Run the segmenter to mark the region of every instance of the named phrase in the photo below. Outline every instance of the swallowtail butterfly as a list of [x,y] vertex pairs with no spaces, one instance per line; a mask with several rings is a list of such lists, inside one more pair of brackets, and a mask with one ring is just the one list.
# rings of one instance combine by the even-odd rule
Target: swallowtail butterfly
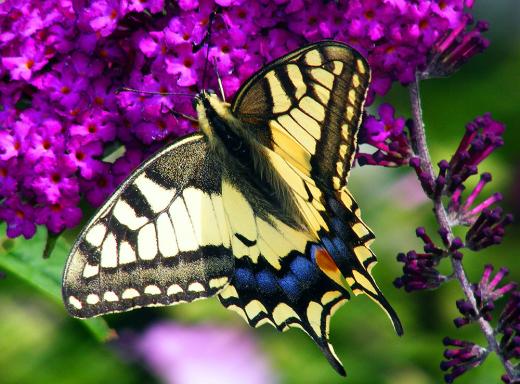
[[345,186],[356,148],[356,139],[370,77],[370,69],[365,59],[351,47],[337,42],[325,41],[303,47],[267,65],[242,85],[231,106],[209,91],[201,91],[194,99],[200,130],[174,142],[137,168],[98,211],[81,233],[70,253],[63,277],[63,297],[67,310],[75,317],[84,318],[149,306],[178,304],[217,295],[224,306],[238,313],[254,328],[267,323],[282,331],[294,327],[301,328],[314,340],[335,369],[341,374],[345,372],[328,339],[330,317],[350,296],[364,293],[381,306],[390,318],[397,333],[403,334],[398,317],[377,286],[371,274],[377,259],[368,246],[375,237],[361,219],[359,208]]

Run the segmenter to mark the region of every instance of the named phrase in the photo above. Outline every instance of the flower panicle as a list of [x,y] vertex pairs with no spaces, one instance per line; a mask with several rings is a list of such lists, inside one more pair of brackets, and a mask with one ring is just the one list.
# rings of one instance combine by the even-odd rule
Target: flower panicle
[[451,254],[453,257],[461,259],[463,256],[460,250],[464,245],[460,238],[456,238],[449,242],[446,232],[441,230],[439,234],[443,242],[443,246],[436,245],[423,227],[418,227],[415,234],[424,242],[424,252],[410,251],[405,254],[401,253],[397,256],[397,260],[404,264],[402,276],[394,280],[394,285],[398,288],[403,288],[408,292],[429,289],[435,289],[451,278],[440,273],[437,268],[442,260]]
[[493,278],[492,275],[494,268],[490,263],[484,267],[483,274],[478,284],[473,284],[472,289],[476,304],[476,308],[471,304],[469,300],[461,299],[456,302],[457,307],[462,316],[455,319],[454,323],[456,327],[461,327],[476,321],[480,316],[487,321],[492,321],[492,313],[495,308],[495,302],[504,296],[515,290],[517,286],[515,282],[510,282],[500,287],[497,287],[509,273],[508,268],[500,268]]
[[378,111],[379,118],[370,114],[364,119],[359,138],[360,143],[367,144],[376,149],[374,153],[357,153],[357,161],[360,166],[369,165],[375,165],[389,167],[395,167],[407,164],[412,153],[407,134],[404,128],[406,123],[404,117],[395,117],[395,108],[388,103],[384,103],[379,106]]
[[445,337],[442,342],[447,348],[444,352],[444,356],[446,360],[442,361],[440,365],[441,370],[449,372],[444,377],[446,383],[451,383],[458,377],[469,370],[478,366],[481,365],[489,353],[487,349],[469,341],[464,341],[447,337]]
[[423,171],[419,160],[409,161],[415,169],[424,189],[433,199],[438,200],[445,196],[448,200],[448,213],[452,223],[465,225],[470,227],[466,234],[466,246],[470,249],[476,251],[501,242],[505,233],[505,227],[512,223],[513,219],[512,214],[504,214],[500,207],[492,208],[503,199],[503,194],[496,192],[477,203],[485,188],[492,180],[492,175],[488,172],[481,173],[479,180],[475,186],[464,199],[465,183],[470,177],[478,174],[478,166],[485,159],[497,148],[503,145],[503,140],[502,136],[505,128],[503,124],[492,119],[488,113],[476,118],[471,122],[467,124],[465,133],[458,147],[450,161],[443,160],[438,163],[439,171],[434,181],[429,180]]
[[471,15],[467,14],[462,17],[461,23],[454,28],[446,32],[431,48],[426,69],[420,72],[420,78],[424,79],[449,76],[455,72],[465,63],[474,56],[484,51],[490,44],[489,40],[482,36],[489,28],[489,23],[485,21],[479,21],[475,23]]

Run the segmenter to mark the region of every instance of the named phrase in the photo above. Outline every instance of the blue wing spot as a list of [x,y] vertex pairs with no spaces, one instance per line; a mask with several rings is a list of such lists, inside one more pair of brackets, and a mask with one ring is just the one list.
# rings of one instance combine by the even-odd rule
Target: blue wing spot
[[340,238],[336,237],[332,239],[332,241],[336,249],[338,250],[339,254],[338,256],[340,257],[344,257],[345,254],[346,256],[347,250],[347,249],[344,242],[340,239]]
[[310,253],[312,261],[316,264],[316,254],[318,250],[318,249],[323,248],[315,245],[312,245],[310,249]]
[[316,268],[311,261],[306,258],[302,256],[298,256],[290,263],[290,268],[292,272],[303,284],[308,285],[314,281],[317,276],[317,272]]
[[328,252],[334,259],[334,256],[338,255],[338,251],[335,246],[333,242],[328,238],[327,237],[323,237],[321,240],[325,248]]
[[235,284],[236,288],[241,289],[250,288],[254,286],[255,284],[255,279],[253,274],[250,270],[243,268],[238,268],[235,272],[234,278],[235,280]]
[[279,283],[283,290],[290,300],[295,301],[298,299],[302,291],[302,287],[300,285],[296,276],[289,272],[288,274],[281,278],[279,278]]
[[340,219],[336,218],[334,218],[331,223],[331,225],[335,233],[346,233],[347,231],[347,229],[345,225]]
[[267,294],[273,294],[277,293],[278,289],[278,283],[276,278],[273,274],[266,270],[263,270],[256,275],[256,279],[259,288],[262,293]]

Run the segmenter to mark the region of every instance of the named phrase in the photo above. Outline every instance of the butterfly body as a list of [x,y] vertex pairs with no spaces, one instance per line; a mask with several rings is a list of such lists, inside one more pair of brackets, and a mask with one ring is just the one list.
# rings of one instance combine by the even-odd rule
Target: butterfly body
[[338,372],[344,371],[328,340],[330,316],[350,297],[349,291],[355,294],[365,293],[386,311],[399,334],[403,332],[397,316],[380,291],[370,273],[376,259],[368,247],[374,236],[361,220],[359,208],[346,188],[346,181],[356,147],[356,138],[369,79],[369,68],[362,56],[348,46],[334,42],[321,42],[299,49],[268,65],[245,83],[230,106],[213,93],[203,90],[195,99],[200,131],[174,142],[140,166],[100,209],[80,235],[71,252],[64,272],[63,295],[68,311],[76,317],[88,317],[146,306],[175,304],[217,295],[225,307],[238,313],[254,328],[267,323],[282,331],[296,326],[309,334]]

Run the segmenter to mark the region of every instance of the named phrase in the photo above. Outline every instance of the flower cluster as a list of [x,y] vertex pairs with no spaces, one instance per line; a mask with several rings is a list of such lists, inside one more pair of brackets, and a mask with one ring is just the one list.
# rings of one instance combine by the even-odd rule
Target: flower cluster
[[484,348],[471,342],[453,339],[447,337],[443,339],[443,344],[449,348],[444,351],[444,356],[447,360],[441,362],[440,368],[444,371],[451,371],[443,377],[447,383],[452,383],[454,379],[461,375],[470,369],[479,366],[484,361],[488,354],[488,351]]
[[408,292],[421,290],[438,288],[441,284],[449,280],[449,277],[442,274],[438,271],[438,267],[442,259],[446,258],[450,255],[455,258],[462,259],[462,254],[459,250],[464,246],[460,238],[456,238],[450,242],[445,231],[438,231],[443,241],[443,246],[436,245],[426,231],[424,227],[418,227],[415,234],[424,242],[424,252],[420,253],[412,250],[405,254],[401,253],[397,256],[397,260],[404,264],[403,269],[403,275],[394,281],[394,285],[398,288],[403,288]]
[[490,280],[494,267],[488,264],[484,267],[484,272],[480,281],[478,284],[473,285],[473,291],[477,306],[478,314],[468,300],[458,300],[456,304],[458,309],[462,316],[454,320],[455,326],[460,327],[466,325],[475,320],[480,316],[489,321],[492,319],[492,312],[495,308],[495,301],[516,289],[517,284],[512,282],[506,284],[499,288],[496,288],[508,273],[507,268],[501,268],[495,276]]
[[[240,0],[182,0],[178,2],[159,0],[134,1],[104,0],[55,1],[45,0],[26,2],[6,0],[0,6],[0,219],[7,222],[7,235],[32,237],[37,224],[45,225],[53,234],[77,224],[82,216],[78,205],[82,196],[93,205],[99,205],[132,169],[163,142],[195,129],[190,121],[165,112],[172,109],[185,114],[193,114],[190,99],[115,92],[121,85],[151,91],[193,93],[205,86],[216,87],[215,76],[204,72],[214,64],[221,76],[225,93],[231,97],[242,82],[267,62],[307,42],[331,38],[349,43],[366,55],[373,70],[373,80],[369,97],[371,103],[376,95],[384,95],[394,82],[407,83],[413,80],[416,68],[426,68],[432,49],[441,37],[462,34],[468,21],[467,10],[471,2],[460,0],[406,2],[377,0],[326,1],[290,0],[247,2]],[[379,123],[369,118],[366,125],[370,131],[366,136],[387,155],[375,155],[375,162],[402,162],[407,150],[401,119],[393,119],[389,127],[390,107],[381,107]],[[127,151],[115,163],[103,160],[119,145]],[[378,128],[390,132],[390,136],[377,135]],[[452,57],[458,57],[453,49],[449,47]],[[461,39],[455,37],[450,46]],[[465,49],[463,56],[473,51]]]
[[413,153],[410,146],[409,141],[405,127],[405,119],[402,117],[395,117],[395,110],[389,103],[384,103],[379,106],[378,110],[379,118],[369,114],[363,121],[363,125],[359,137],[360,144],[368,144],[376,149],[374,153],[357,153],[356,157],[359,165],[399,166],[407,164]]

